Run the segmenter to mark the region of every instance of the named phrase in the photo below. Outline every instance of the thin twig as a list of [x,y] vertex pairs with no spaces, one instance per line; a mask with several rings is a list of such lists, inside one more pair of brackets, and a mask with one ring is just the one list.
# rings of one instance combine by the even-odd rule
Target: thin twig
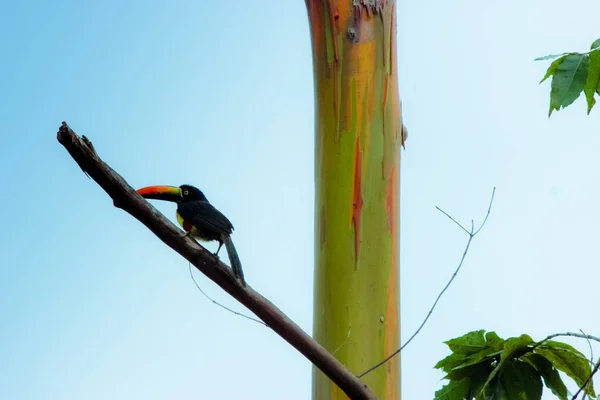
[[351,331],[351,329],[349,329],[347,335],[346,339],[345,340],[336,350],[332,352],[332,355],[334,355],[346,345],[349,340]]
[[594,367],[591,373],[588,377],[579,388],[578,390],[572,398],[572,400],[576,400],[578,396],[590,382],[595,374],[596,374],[600,367],[600,359],[599,359],[594,366]]
[[191,267],[191,263],[188,263],[189,270],[190,276],[195,285],[202,295],[214,304],[234,314],[245,318],[260,324],[268,327],[264,322],[250,316],[243,314],[232,309],[227,307],[211,298],[208,294],[205,293],[198,283],[195,278]]
[[[588,338],[586,338],[590,351],[590,358],[589,360],[591,365],[594,365],[594,356],[593,347],[590,339]],[[581,329],[579,329],[582,334],[586,336],[585,332]]]
[[451,220],[459,227],[470,236],[472,236],[473,232],[468,230],[461,224],[457,221],[451,216],[446,212],[438,206],[435,207],[435,208],[446,216]]
[[557,337],[567,336],[568,337],[575,337],[594,341],[600,343],[600,337],[595,336],[581,333],[571,332],[563,332],[561,333],[556,333],[548,336],[536,344],[534,347],[537,347],[542,344],[549,340],[551,340]]
[[471,230],[469,231],[446,212],[440,208],[436,206],[436,208],[451,220],[470,236],[466,245],[460,261],[452,276],[445,286],[438,295],[428,313],[418,328],[402,346],[383,360],[357,376],[360,378],[384,364],[403,350],[420,332],[432,314],[442,296],[453,282],[460,270],[464,262],[472,241],[474,237],[478,234],[486,223],[490,214],[493,203],[496,188],[494,186],[486,215],[482,223],[478,229],[474,231],[474,223],[471,219]]

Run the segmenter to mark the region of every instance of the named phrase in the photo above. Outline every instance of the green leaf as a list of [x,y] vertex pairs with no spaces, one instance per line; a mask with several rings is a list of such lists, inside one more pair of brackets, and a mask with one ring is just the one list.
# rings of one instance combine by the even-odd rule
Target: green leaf
[[489,376],[484,385],[484,390],[488,386],[497,375],[502,373],[505,366],[513,358],[521,356],[527,350],[529,346],[535,343],[529,335],[524,334],[520,336],[507,339],[504,343],[504,348],[502,352],[500,361],[494,370]]
[[434,367],[436,369],[441,369],[448,374],[450,371],[464,362],[465,356],[461,354],[455,353],[451,353],[451,354],[438,362]]
[[549,55],[541,57],[535,58],[534,61],[542,61],[554,59],[558,57],[560,57],[568,53],[563,53],[561,54]]
[[490,347],[496,347],[500,350],[502,348],[504,343],[504,339],[500,338],[494,331],[489,331],[491,332],[487,332],[485,336],[486,342]]
[[513,400],[509,398],[505,388],[500,379],[495,379],[492,381],[482,389],[482,393],[475,398],[478,400]]
[[534,367],[541,375],[547,388],[551,390],[554,395],[561,400],[568,400],[568,394],[567,389],[558,372],[553,366],[551,362],[538,354],[530,353],[522,357],[522,359]]
[[539,372],[529,364],[518,360],[509,361],[500,378],[502,384],[506,390],[509,399],[520,400],[537,400],[541,399],[543,387],[541,378]]
[[444,342],[450,349],[454,353],[469,355],[477,353],[486,348],[493,348],[497,350],[502,348],[504,340],[498,336],[494,331],[488,332],[484,335],[485,330],[476,330],[468,333],[462,336]]
[[484,334],[484,330],[479,330],[470,332],[460,337],[448,340],[449,341],[443,342],[449,347],[452,352],[465,355],[469,355],[480,351],[486,344]]
[[[454,369],[447,374],[444,378],[456,383],[468,378],[470,383],[468,388],[467,399],[472,399],[476,394],[480,392],[488,376],[494,369],[492,365],[491,365],[495,358],[490,358],[476,364],[468,366],[462,366]],[[456,353],[452,354],[456,356]]]
[[589,61],[589,56],[586,54],[569,54],[558,64],[554,73],[551,86],[549,117],[554,110],[559,110],[570,105],[579,97],[585,86]]
[[[591,369],[588,361],[584,355],[568,344],[554,341],[547,341],[535,349],[534,352],[544,357],[557,369],[563,372],[572,379],[580,387],[587,380],[591,373]],[[596,397],[592,382],[591,380],[584,389],[585,393],[592,397]]]
[[470,384],[469,378],[465,378],[457,381],[453,380],[439,390],[435,392],[434,400],[463,400],[468,395]]
[[489,364],[493,361],[496,361],[498,357],[502,354],[502,351],[495,351],[491,348],[482,350],[482,351],[466,357],[463,359],[462,363],[456,366],[452,370],[452,372],[475,365],[482,364]]
[[[450,356],[439,362],[436,366],[436,368],[440,368],[448,374],[442,379],[455,379],[466,375],[461,371],[470,367],[481,365],[489,365],[496,361],[501,352],[496,352],[490,353],[490,349],[484,349],[483,351],[466,357],[462,355],[454,353]],[[442,363],[444,364],[440,367],[438,366]]]
[[600,47],[600,38],[595,41],[594,41],[590,47],[591,50],[593,50]]
[[487,376],[492,372],[494,368],[492,365],[496,359],[490,358],[492,359],[486,359],[478,363],[466,366],[461,366],[454,369],[447,374],[443,379],[458,380],[467,377],[471,378],[483,374]]
[[568,351],[574,353],[578,356],[586,360],[587,362],[587,359],[585,355],[572,346],[566,343],[550,340],[543,342],[543,344],[539,347],[547,347],[555,349],[560,350]]
[[470,385],[469,392],[467,398],[470,399],[477,396],[481,391],[489,375],[494,369],[489,363],[481,363],[476,365],[459,370],[456,370],[463,372],[468,371],[470,381]]
[[502,354],[502,360],[514,356],[516,352],[524,350],[527,346],[532,345],[535,343],[531,337],[527,334],[523,334],[518,337],[508,338],[504,343],[504,350]]
[[452,368],[452,372],[475,365],[483,363],[489,365],[491,362],[496,361],[503,352],[504,342],[502,339],[501,341],[491,344],[490,347],[485,347],[480,351],[476,353],[472,354],[468,356],[464,356],[460,355],[462,358],[459,363],[454,363],[454,366]]
[[567,56],[566,54],[558,59],[552,62],[548,69],[547,70],[545,75],[543,78],[540,82],[540,83],[544,82],[544,81],[555,73],[558,67],[558,65],[562,63]]
[[[463,368],[480,363],[487,360],[488,365],[494,358],[499,356],[503,348],[504,342],[495,332],[488,332],[483,337],[483,330],[471,332],[461,337],[450,340],[446,342],[454,352],[437,363],[434,368],[441,369],[448,374],[458,368]],[[446,379],[451,377],[447,374]]]
[[587,79],[584,88],[584,94],[585,92],[588,107],[587,112],[589,114],[596,101],[594,97],[595,93],[599,88],[600,84],[600,48],[599,50],[591,51],[589,54],[589,63],[587,75]]

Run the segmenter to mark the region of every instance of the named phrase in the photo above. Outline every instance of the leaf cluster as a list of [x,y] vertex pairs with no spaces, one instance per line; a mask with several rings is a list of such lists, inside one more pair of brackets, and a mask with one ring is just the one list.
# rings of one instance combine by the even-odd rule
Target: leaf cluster
[[580,387],[584,385],[583,392],[592,399],[596,396],[592,381],[588,379],[592,373],[589,362],[583,354],[568,344],[550,340],[535,343],[529,335],[524,334],[520,336],[503,339],[494,332],[480,330],[470,332],[460,337],[445,341],[452,353],[437,363],[435,368],[443,370],[449,383],[435,393],[434,400],[537,400],[541,399],[544,384],[560,400],[568,400],[568,391],[559,373],[563,372]]
[[596,102],[595,96],[600,94],[600,38],[590,45],[590,51],[583,53],[565,53],[557,55],[552,55],[536,58],[535,61],[554,60],[549,67],[540,83],[541,83],[552,76],[551,85],[549,117],[555,109],[557,111],[570,105],[584,92],[587,103],[587,113],[589,114]]

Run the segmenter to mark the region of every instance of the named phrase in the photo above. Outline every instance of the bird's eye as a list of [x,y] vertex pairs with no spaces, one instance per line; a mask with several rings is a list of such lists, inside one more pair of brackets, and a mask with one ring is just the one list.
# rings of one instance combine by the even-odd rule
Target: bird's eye
[[184,195],[188,195],[189,193],[188,189],[187,191],[186,189],[183,193]]

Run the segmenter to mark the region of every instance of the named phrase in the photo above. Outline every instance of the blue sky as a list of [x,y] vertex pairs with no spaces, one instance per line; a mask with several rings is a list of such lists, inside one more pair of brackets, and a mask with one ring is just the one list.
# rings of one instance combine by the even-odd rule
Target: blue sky
[[[310,363],[269,330],[223,311],[202,297],[189,278],[187,264],[135,220],[114,207],[102,190],[82,173],[54,137],[62,119],[76,131],[89,137],[102,157],[133,185],[195,183],[235,223],[235,240],[249,282],[310,333],[312,321],[313,150],[313,87],[309,37],[304,1],[264,3],[233,1],[224,6],[217,2],[107,1],[93,5],[75,1],[6,3],[0,17],[0,94],[2,212],[0,285],[0,399],[195,399],[200,398],[305,399],[310,397]],[[402,334],[405,339],[416,328],[457,264],[467,238],[434,208],[437,204],[463,222],[483,218],[493,185],[498,191],[489,224],[475,241],[463,270],[422,332],[403,354],[403,396],[408,399],[428,399],[442,384],[433,364],[448,353],[442,341],[474,329],[496,330],[502,337],[528,332],[535,338],[566,330],[600,334],[600,323],[594,317],[598,283],[598,161],[600,109],[586,117],[583,100],[547,119],[549,86],[537,84],[548,64],[531,61],[540,55],[587,48],[600,34],[596,25],[600,4],[574,0],[569,7],[555,1],[457,2],[398,2],[399,82],[409,137],[402,161],[401,206],[401,282]],[[241,311],[241,307],[200,275],[199,284],[216,299]],[[171,204],[156,204],[168,216],[175,214]]]

